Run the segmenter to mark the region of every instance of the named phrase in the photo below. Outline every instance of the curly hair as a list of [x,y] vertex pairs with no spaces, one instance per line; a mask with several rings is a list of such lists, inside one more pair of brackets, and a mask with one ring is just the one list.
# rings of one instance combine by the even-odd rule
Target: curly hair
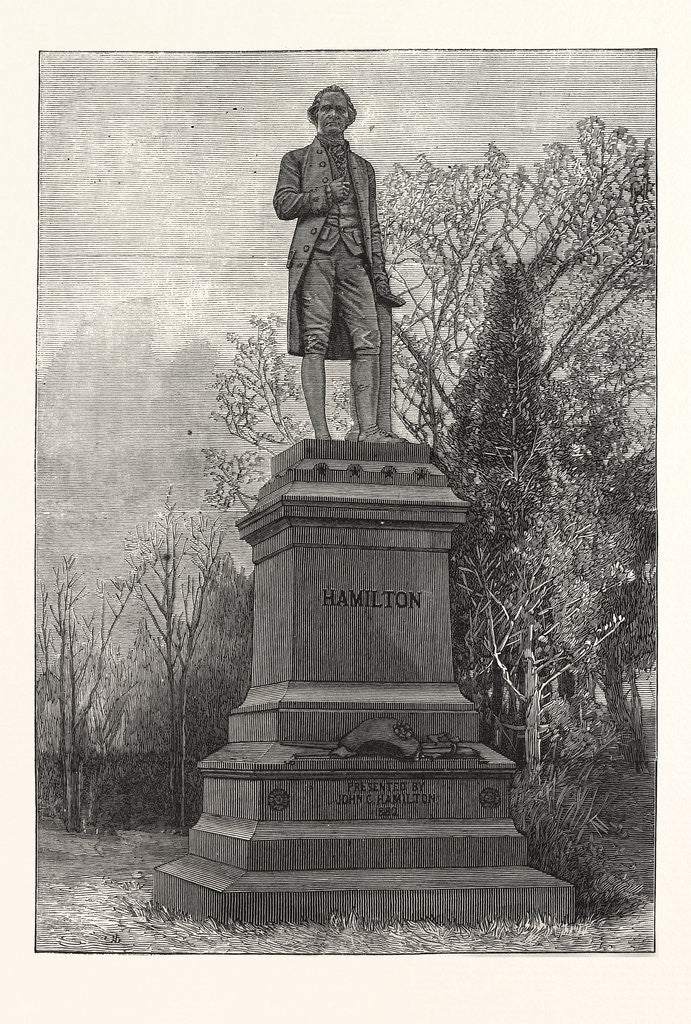
[[350,98],[343,88],[336,85],[332,85],[319,91],[315,97],[313,102],[307,112],[308,118],[313,125],[317,126],[317,114],[321,100],[324,94],[331,92],[336,92],[341,94],[345,99],[349,118],[347,127],[351,125],[356,118],[357,114],[356,110]]

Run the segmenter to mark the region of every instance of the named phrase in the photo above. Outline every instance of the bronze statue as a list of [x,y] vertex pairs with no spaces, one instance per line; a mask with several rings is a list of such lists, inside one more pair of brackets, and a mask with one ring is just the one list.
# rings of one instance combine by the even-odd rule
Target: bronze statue
[[391,432],[391,308],[405,303],[391,293],[383,257],[376,203],[375,176],[371,163],[352,152],[343,132],[355,121],[356,111],[348,95],[339,86],[329,86],[318,93],[307,113],[318,132],[311,144],[283,156],[273,205],[280,220],[298,219],[287,262],[289,273],[288,352],[302,356],[302,384],[315,438],[330,438],[325,412],[325,359],[350,359],[353,402],[358,425],[355,437],[363,441],[386,442],[402,440]]

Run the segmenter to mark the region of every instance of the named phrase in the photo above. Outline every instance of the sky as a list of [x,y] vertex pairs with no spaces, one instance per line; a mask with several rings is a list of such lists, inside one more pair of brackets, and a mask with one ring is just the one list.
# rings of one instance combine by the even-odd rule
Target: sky
[[[348,134],[353,149],[370,159],[380,179],[398,162],[410,167],[421,152],[439,164],[478,163],[490,141],[529,171],[550,142],[574,143],[577,121],[596,114],[610,127],[624,126],[641,140],[655,135],[655,59],[653,51],[407,51],[242,53],[42,53],[40,70],[37,522],[39,578],[46,578],[62,554],[77,553],[88,580],[122,572],[124,536],[157,513],[170,487],[179,507],[197,511],[204,507],[203,447],[230,444],[223,427],[213,420],[212,375],[229,364],[228,332],[246,333],[251,315],[285,314],[287,284],[286,257],[293,226],[275,219],[272,200],[280,158],[288,150],[308,144],[314,133],[305,113],[318,89],[336,82],[348,90],[359,114]],[[233,531],[234,514],[228,514],[229,547],[239,564],[250,567],[250,552]]]

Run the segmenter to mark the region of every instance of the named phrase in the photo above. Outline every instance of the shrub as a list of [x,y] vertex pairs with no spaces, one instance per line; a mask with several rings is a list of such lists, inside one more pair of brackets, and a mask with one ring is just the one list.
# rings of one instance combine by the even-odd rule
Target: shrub
[[602,839],[610,831],[608,812],[611,792],[615,790],[623,766],[618,757],[618,740],[616,732],[606,713],[591,701],[585,708],[574,709],[565,704],[554,717],[548,755],[539,778],[533,781],[526,771],[519,773],[512,789],[512,814],[517,826],[527,837],[529,862],[532,866],[572,883],[576,891],[576,906],[579,916],[596,917],[622,914],[633,909],[641,902],[642,888],[639,882],[625,873],[614,870],[608,861]]

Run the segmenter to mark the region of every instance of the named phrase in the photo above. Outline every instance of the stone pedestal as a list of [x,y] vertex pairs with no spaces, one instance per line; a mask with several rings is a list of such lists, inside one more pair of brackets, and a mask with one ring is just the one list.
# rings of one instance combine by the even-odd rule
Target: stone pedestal
[[[251,688],[243,705],[230,716],[228,744],[199,764],[204,780],[203,815],[190,833],[189,855],[155,870],[154,902],[199,917],[252,922],[323,920],[353,912],[371,920],[434,918],[439,921],[473,923],[492,916],[521,917],[531,912],[571,921],[574,910],[573,887],[526,866],[526,843],[509,816],[509,792],[515,765],[478,741],[478,715],[453,682],[450,635],[448,556],[452,531],[464,522],[466,507],[448,488],[444,475],[430,463],[427,447],[410,443],[375,444],[310,440],[296,444],[273,459],[271,481],[261,490],[256,508],[239,523],[240,534],[252,545],[255,568],[254,650]],[[375,736],[407,736],[406,757]],[[375,739],[358,749],[356,739],[340,742],[359,727]]]

